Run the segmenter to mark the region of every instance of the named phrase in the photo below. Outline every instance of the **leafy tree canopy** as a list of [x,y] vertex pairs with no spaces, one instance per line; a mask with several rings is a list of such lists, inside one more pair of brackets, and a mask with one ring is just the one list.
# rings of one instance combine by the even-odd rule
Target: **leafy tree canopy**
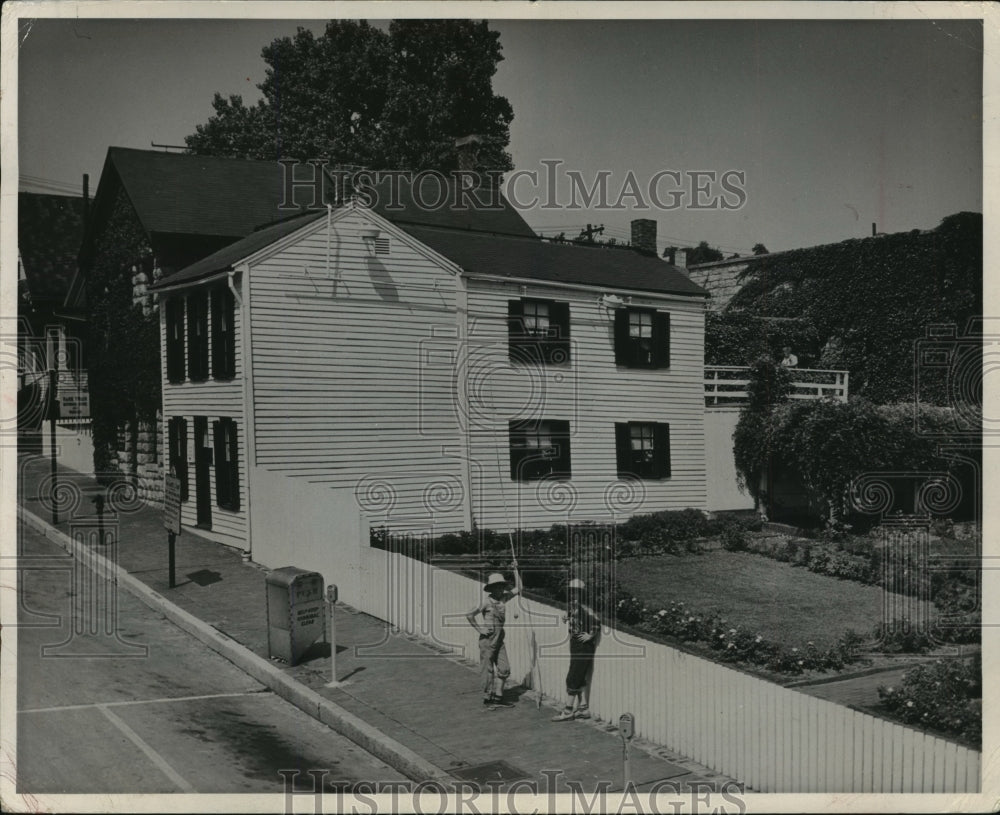
[[213,97],[214,115],[185,140],[193,153],[263,159],[294,158],[302,160],[324,158],[335,164],[360,165],[371,169],[448,170],[457,169],[456,139],[475,134],[481,137],[475,169],[505,171],[513,167],[507,148],[513,112],[507,99],[493,93],[492,78],[503,55],[498,33],[489,29],[486,21],[454,20],[395,20],[386,32],[363,21],[332,20],[319,37],[300,27],[294,37],[277,38],[261,51],[267,66],[265,79],[258,87],[264,98],[249,107],[239,95]]
[[687,266],[724,260],[724,255],[720,250],[710,247],[707,241],[702,241],[695,247],[687,250]]
[[752,251],[753,255],[763,255],[769,253],[767,247],[762,243],[757,243],[752,247]]

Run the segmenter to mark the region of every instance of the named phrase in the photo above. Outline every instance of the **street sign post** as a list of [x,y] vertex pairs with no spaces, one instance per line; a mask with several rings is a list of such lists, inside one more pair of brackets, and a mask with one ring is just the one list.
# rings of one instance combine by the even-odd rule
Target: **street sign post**
[[165,476],[164,489],[164,525],[168,534],[168,558],[169,588],[175,587],[175,552],[176,536],[181,533],[181,486],[180,479],[172,473]]

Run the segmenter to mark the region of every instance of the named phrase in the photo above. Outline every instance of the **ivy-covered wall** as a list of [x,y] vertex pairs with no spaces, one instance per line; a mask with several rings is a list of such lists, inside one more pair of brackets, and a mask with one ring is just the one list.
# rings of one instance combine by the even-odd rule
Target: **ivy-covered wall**
[[101,232],[96,236],[92,260],[85,271],[89,314],[89,375],[93,421],[95,472],[101,474],[123,474],[134,482],[142,499],[151,502],[162,500],[161,460],[163,451],[159,347],[159,319],[156,298],[146,289],[159,275],[149,242],[125,194],[120,190]]
[[[982,315],[982,214],[960,213],[946,217],[936,229],[924,233],[918,230],[784,252],[762,258],[749,265],[742,286],[723,313],[706,315],[706,363],[712,365],[748,365],[762,354],[779,355],[783,345],[793,346],[801,367],[845,369],[850,372],[850,391],[878,403],[913,400],[916,370],[915,343],[925,338],[928,325],[956,323],[960,337],[969,319]],[[955,401],[945,370],[925,367],[920,368],[921,401],[945,405]],[[968,353],[976,353],[976,342],[955,343]],[[974,358],[965,361],[970,370],[977,369]]]

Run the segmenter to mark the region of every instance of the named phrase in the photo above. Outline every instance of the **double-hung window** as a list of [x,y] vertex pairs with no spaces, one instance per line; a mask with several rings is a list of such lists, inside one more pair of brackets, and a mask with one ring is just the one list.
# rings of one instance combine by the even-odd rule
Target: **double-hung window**
[[567,478],[571,477],[570,444],[570,425],[568,421],[554,420],[537,421],[513,421],[509,422],[510,466],[511,479],[517,481],[537,480],[548,476]]
[[650,309],[632,308],[623,308],[615,311],[615,351],[616,363],[621,366],[640,368],[663,368],[670,366],[670,313]]
[[510,360],[520,363],[557,364],[570,362],[570,315],[569,302],[523,298],[508,301],[508,335]]
[[670,444],[670,426],[666,423],[627,422],[615,424],[618,478],[635,477],[642,479],[664,479],[671,477]]

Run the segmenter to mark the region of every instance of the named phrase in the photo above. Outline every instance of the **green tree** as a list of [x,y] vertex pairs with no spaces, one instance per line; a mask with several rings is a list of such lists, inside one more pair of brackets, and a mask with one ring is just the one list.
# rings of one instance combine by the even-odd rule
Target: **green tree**
[[710,247],[707,241],[702,241],[695,247],[687,250],[687,266],[724,260],[724,255],[720,250]]
[[769,254],[769,253],[766,247],[763,243],[757,243],[752,247],[752,251],[753,255],[760,255]]
[[300,27],[295,36],[276,39],[261,51],[267,67],[264,81],[258,87],[264,97],[252,106],[246,105],[240,96],[214,95],[214,114],[185,140],[193,153],[265,159],[292,158],[303,160],[322,157],[336,164],[361,165],[372,169],[449,170],[458,168],[455,139],[470,135],[481,136],[475,169],[505,171],[513,167],[507,148],[513,112],[507,99],[493,93],[492,78],[503,55],[498,33],[489,29],[486,21],[456,20],[395,20],[386,32],[363,21],[336,20],[328,22],[322,36]]

